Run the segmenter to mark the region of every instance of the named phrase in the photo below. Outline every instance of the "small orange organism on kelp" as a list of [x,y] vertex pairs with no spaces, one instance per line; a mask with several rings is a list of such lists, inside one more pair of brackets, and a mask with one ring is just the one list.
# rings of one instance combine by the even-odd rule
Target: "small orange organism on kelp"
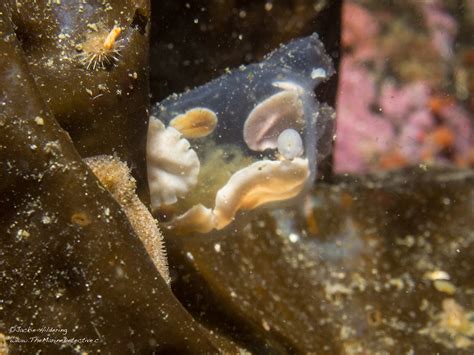
[[116,63],[119,59],[121,46],[117,40],[122,31],[120,27],[116,26],[109,32],[99,30],[88,35],[85,42],[78,46],[77,49],[81,52],[79,56],[81,64],[87,69],[97,70],[100,69],[104,69]]

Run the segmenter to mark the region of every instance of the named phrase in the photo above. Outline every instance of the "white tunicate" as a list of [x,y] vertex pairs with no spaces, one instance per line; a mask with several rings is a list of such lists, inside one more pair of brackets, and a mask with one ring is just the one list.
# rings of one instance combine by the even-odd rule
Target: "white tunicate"
[[[180,233],[197,232],[205,233],[224,228],[241,214],[261,206],[271,206],[301,196],[303,191],[311,187],[316,176],[317,163],[329,152],[318,148],[332,145],[334,114],[319,114],[326,107],[319,103],[315,95],[315,88],[334,74],[331,57],[327,55],[317,33],[307,37],[296,39],[279,47],[264,57],[262,61],[229,70],[222,76],[184,93],[172,95],[153,107],[151,112],[163,126],[159,132],[174,128],[181,133],[188,144],[185,149],[187,160],[171,161],[176,154],[171,152],[173,144],[163,140],[156,144],[148,143],[148,169],[152,202],[158,217],[166,215],[163,225]],[[154,179],[156,170],[162,180]],[[167,169],[155,169],[162,166],[166,162]],[[188,164],[196,159],[200,164]],[[149,130],[157,129],[152,123]],[[149,134],[150,141],[156,136]]]
[[200,162],[196,153],[190,146],[189,141],[182,137],[181,133],[172,127],[165,128],[164,124],[156,118],[152,116],[149,122],[149,126],[147,144],[147,159],[148,181],[150,193],[152,210],[155,210],[162,205],[170,205],[176,203],[179,197],[184,197],[197,183],[200,167]]
[[302,139],[299,133],[295,130],[290,128],[283,131],[279,136],[277,142],[278,151],[284,158],[290,160],[302,156],[304,152]]

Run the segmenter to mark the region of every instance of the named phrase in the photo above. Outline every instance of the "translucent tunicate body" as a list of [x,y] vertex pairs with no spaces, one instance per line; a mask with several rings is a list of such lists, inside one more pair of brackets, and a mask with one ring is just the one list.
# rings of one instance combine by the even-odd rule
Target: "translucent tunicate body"
[[[325,135],[326,128],[332,126],[326,121],[332,119],[327,115],[319,115],[320,105],[314,95],[315,87],[334,73],[331,61],[317,35],[313,35],[298,39],[280,47],[266,56],[261,62],[237,68],[206,84],[184,93],[172,95],[152,108],[152,118],[161,121],[165,126],[174,125],[178,116],[181,125],[187,128],[182,133],[199,130],[199,138],[188,137],[191,148],[197,153],[201,165],[197,184],[191,192],[171,208],[167,206],[168,214],[179,215],[200,203],[211,210],[217,202],[216,195],[228,181],[242,181],[243,172],[239,174],[240,179],[230,179],[234,174],[257,163],[272,162],[300,156],[296,153],[278,154],[278,138],[283,131],[291,128],[302,140],[304,154],[294,164],[290,163],[272,164],[267,180],[272,178],[271,174],[282,174],[290,169],[307,165],[308,173],[301,188],[299,183],[292,185],[292,189],[297,192],[313,182],[316,174],[317,158],[317,137]],[[208,116],[217,117],[217,123],[211,122],[204,124],[197,122],[195,129],[192,116],[186,117],[187,112],[213,112]],[[284,193],[284,186],[281,194],[287,199],[296,194]],[[269,192],[264,192],[265,197],[272,201],[278,200],[275,196],[268,197]],[[249,196],[256,200],[257,191],[249,191]],[[254,169],[250,168],[243,171],[252,173]],[[250,206],[247,202],[239,205]],[[302,178],[305,174],[296,174]]]

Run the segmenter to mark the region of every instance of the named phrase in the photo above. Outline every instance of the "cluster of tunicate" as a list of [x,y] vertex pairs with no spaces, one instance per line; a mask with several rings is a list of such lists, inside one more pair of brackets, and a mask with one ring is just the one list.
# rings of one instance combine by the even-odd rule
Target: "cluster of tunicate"
[[332,64],[316,34],[296,40],[282,46],[265,57],[262,62],[237,68],[219,78],[185,93],[170,96],[153,108],[149,126],[147,149],[148,175],[152,208],[155,214],[161,217],[167,227],[186,232],[195,231],[204,232],[224,228],[231,223],[239,212],[294,198],[313,182],[316,169],[316,142],[318,135],[318,127],[327,127],[327,122],[319,122],[319,105],[314,94],[314,88],[333,74]]

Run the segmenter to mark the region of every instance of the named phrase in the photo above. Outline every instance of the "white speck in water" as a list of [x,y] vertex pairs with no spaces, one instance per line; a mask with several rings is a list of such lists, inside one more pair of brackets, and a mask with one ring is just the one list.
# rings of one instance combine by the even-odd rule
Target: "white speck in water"
[[117,266],[115,270],[116,276],[118,278],[123,278],[125,274],[123,270],[120,266]]
[[270,326],[264,318],[262,321],[262,326],[266,331],[270,331]]
[[451,199],[447,197],[446,197],[442,199],[442,203],[447,206],[451,204]]
[[293,243],[294,243],[298,242],[300,238],[298,234],[294,233],[290,233],[289,236],[289,240]]
[[217,253],[219,253],[221,251],[221,247],[220,243],[216,243],[215,245],[214,243],[214,248]]
[[273,4],[270,2],[266,2],[264,7],[266,11],[271,11],[273,7]]
[[30,233],[28,231],[21,229],[17,232],[17,238],[21,239],[22,238],[26,238],[30,237]]
[[186,256],[189,260],[194,261],[194,257],[193,257],[192,253],[188,252],[187,251]]
[[298,94],[302,94],[304,91],[304,89],[299,85],[289,81],[277,81],[272,83],[273,86],[284,90],[291,90],[297,92]]
[[44,125],[44,119],[42,117],[38,116],[36,117],[34,118],[36,119],[34,119],[37,125]]
[[326,71],[324,69],[320,68],[316,68],[312,70],[311,74],[311,78],[313,79],[322,78],[326,78]]
[[435,280],[450,280],[450,275],[446,272],[442,270],[433,270],[435,271],[430,271],[425,273],[423,276],[423,278],[434,281]]

